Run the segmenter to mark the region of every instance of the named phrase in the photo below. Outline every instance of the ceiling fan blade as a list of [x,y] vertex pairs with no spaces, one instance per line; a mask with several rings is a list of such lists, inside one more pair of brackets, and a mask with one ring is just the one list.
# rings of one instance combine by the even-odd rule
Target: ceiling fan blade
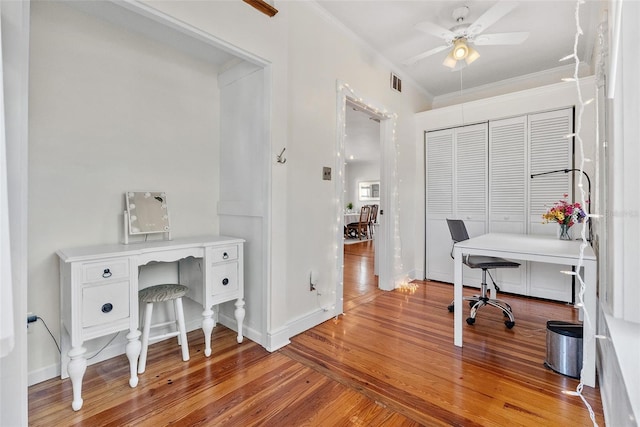
[[411,65],[427,57],[447,49],[450,46],[444,45],[437,47],[428,51],[422,53],[407,59],[403,61],[402,62],[403,65]]
[[423,22],[416,24],[414,28],[418,30],[435,36],[439,38],[447,41],[451,41],[455,38],[455,34],[451,31],[445,28],[431,22]]
[[468,34],[471,36],[477,35],[484,31],[504,16],[517,7],[517,3],[513,2],[499,1],[475,21],[468,29]]
[[515,45],[523,43],[529,36],[529,32],[513,32],[509,33],[504,33],[482,34],[474,38],[473,43],[476,45]]

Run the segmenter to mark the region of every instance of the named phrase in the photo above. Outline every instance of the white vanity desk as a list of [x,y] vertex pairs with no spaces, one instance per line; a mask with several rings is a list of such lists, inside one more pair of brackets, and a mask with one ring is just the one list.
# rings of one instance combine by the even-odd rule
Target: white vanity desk
[[214,325],[212,306],[235,299],[235,314],[238,330],[237,342],[243,342],[242,325],[244,318],[243,239],[221,236],[201,236],[190,238],[167,240],[158,240],[141,243],[103,245],[66,249],[57,251],[60,261],[62,359],[61,364],[61,378],[71,377],[73,396],[72,408],[77,411],[82,407],[83,401],[81,397],[82,380],[87,365],[83,343],[88,340],[128,329],[126,352],[130,366],[130,387],[137,387],[137,363],[141,348],[138,307],[138,267],[154,261],[161,262],[171,262],[180,261],[180,283],[190,287],[188,297],[204,306],[202,326],[205,338],[205,356],[211,356],[211,335]]

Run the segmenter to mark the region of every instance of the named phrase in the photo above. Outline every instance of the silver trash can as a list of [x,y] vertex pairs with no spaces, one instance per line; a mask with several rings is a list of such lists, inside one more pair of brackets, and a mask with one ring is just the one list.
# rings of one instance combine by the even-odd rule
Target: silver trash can
[[583,325],[562,321],[547,321],[546,340],[546,356],[545,365],[554,371],[566,376],[574,378],[579,378],[581,373],[583,356]]

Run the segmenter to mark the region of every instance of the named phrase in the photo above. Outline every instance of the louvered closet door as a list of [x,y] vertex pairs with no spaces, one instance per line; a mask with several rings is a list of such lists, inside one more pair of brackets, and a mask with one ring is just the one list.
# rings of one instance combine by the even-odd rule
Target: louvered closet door
[[[489,124],[489,232],[519,233],[526,234],[527,190],[528,172],[527,157],[527,116],[492,121]],[[495,270],[494,276],[502,291],[523,294],[527,293],[526,280],[526,267],[516,269],[501,269]]]
[[[487,193],[487,161],[488,139],[488,126],[486,122],[481,124],[456,128],[455,133],[454,153],[455,161],[454,165],[455,187],[454,210],[456,218],[463,220],[470,237],[475,237],[486,233]],[[476,270],[465,269],[463,280],[465,286],[479,287],[481,282],[481,270]]]
[[429,279],[447,282],[453,282],[453,263],[450,256],[451,240],[445,218],[453,218],[453,203],[454,199],[453,184],[453,152],[454,132],[453,128],[439,131],[428,132],[425,139],[426,173],[427,180],[426,185],[426,266],[425,277]]
[[[533,174],[572,167],[573,139],[565,137],[573,132],[573,108],[538,114],[529,116],[529,143],[530,173]],[[536,177],[530,180],[530,221],[529,234],[538,234],[556,235],[558,227],[557,223],[542,224],[542,214],[565,194],[569,194],[569,201],[572,196],[571,185],[573,177],[571,173],[557,173]],[[529,288],[527,294],[531,296],[546,298],[567,302],[571,300],[571,276],[558,273],[563,270],[570,270],[570,266],[564,267],[555,265],[536,263],[529,263]]]
[[[469,126],[456,129],[455,142],[455,213],[458,218],[482,225],[471,225],[477,228],[478,234],[484,234],[485,230],[487,190],[487,146],[488,142],[487,123]],[[474,235],[466,224],[470,235]]]
[[494,121],[489,124],[490,133],[489,152],[489,232],[525,233],[526,229],[527,179],[527,124],[526,116]]
[[[534,174],[568,168],[572,168],[573,138],[565,137],[573,132],[573,109],[563,109],[529,116],[529,144],[530,174]],[[569,194],[569,201],[572,196],[571,185],[573,177],[572,173],[557,173],[535,177],[530,180],[530,229],[530,234],[545,234],[556,235],[557,224],[542,225],[542,215],[557,201],[563,198],[563,194]]]

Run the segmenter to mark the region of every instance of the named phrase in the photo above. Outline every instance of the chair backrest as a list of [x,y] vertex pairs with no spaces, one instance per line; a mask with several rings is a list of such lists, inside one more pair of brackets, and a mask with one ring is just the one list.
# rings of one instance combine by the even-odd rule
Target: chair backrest
[[464,223],[462,220],[450,219],[446,219],[452,239],[455,243],[470,239]]
[[361,207],[360,217],[359,222],[361,223],[365,223],[365,224],[369,222],[370,208],[370,206],[366,205]]
[[375,205],[371,205],[371,210],[369,220],[370,223],[376,223],[377,220],[378,206],[377,204],[373,204]]
[[446,219],[447,223],[453,243],[451,249],[450,254],[451,258],[454,258],[453,251],[453,245],[458,242],[470,239],[464,223],[462,220]]

